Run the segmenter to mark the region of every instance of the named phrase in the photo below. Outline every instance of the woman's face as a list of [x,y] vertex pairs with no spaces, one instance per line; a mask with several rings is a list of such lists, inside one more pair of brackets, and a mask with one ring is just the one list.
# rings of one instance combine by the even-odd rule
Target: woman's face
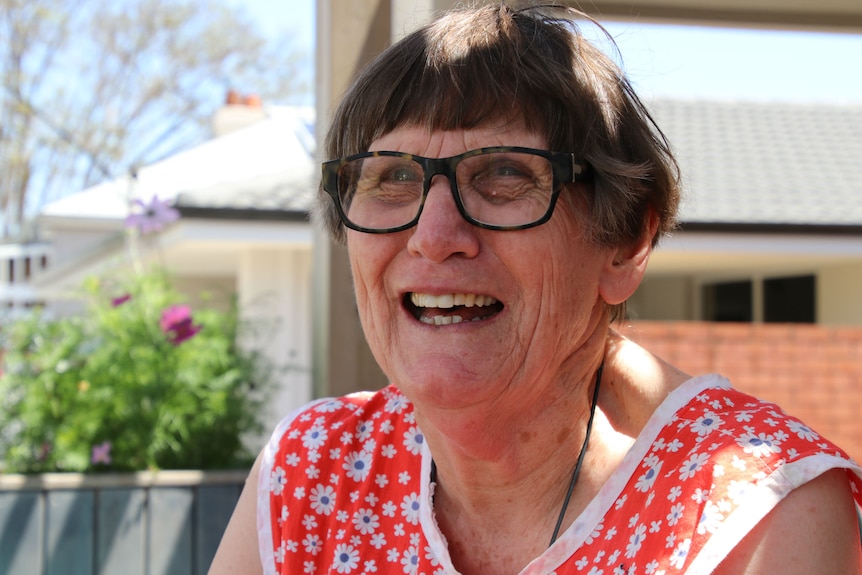
[[[417,226],[403,232],[375,235],[348,230],[348,246],[360,317],[372,351],[387,376],[414,402],[441,408],[460,408],[507,399],[518,403],[564,382],[567,370],[578,362],[578,353],[593,334],[607,326],[602,291],[616,251],[590,244],[571,209],[581,202],[558,201],[552,219],[538,227],[517,231],[488,231],[473,226],[461,217],[451,194],[448,180],[436,175]],[[546,139],[517,126],[501,124],[463,131],[432,132],[416,127],[401,127],[375,140],[369,150],[391,150],[431,157],[448,157],[481,147],[513,145],[546,150]],[[582,193],[582,188],[570,186],[561,193]],[[601,353],[601,346],[591,343],[593,353]]]

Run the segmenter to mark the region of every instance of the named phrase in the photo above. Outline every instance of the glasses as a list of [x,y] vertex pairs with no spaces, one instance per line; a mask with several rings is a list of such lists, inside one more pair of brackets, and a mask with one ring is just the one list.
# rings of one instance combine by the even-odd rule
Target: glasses
[[589,174],[585,165],[576,163],[573,154],[552,152],[528,148],[506,146],[476,149],[449,158],[428,158],[400,152],[384,151],[366,152],[322,163],[323,188],[332,197],[342,222],[349,228],[365,233],[388,233],[401,231],[417,225],[434,176],[442,175],[448,178],[453,198],[462,217],[472,224],[484,229],[506,231],[527,229],[544,223],[551,217],[558,195],[566,184],[589,180]]

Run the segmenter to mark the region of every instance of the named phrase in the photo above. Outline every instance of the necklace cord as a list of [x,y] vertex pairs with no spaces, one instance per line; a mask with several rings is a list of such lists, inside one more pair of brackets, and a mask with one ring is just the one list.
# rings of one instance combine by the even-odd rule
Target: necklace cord
[[557,520],[556,525],[549,544],[549,548],[557,539],[576,484],[578,479],[588,446],[597,404],[603,369],[603,362],[599,367],[596,375],[595,384],[587,427],[584,441],[576,463],[560,513]]

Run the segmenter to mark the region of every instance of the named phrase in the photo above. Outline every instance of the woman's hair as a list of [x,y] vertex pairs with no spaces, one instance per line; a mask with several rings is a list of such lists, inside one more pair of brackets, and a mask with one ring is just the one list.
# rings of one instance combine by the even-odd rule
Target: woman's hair
[[[578,202],[588,238],[603,246],[624,246],[644,236],[651,213],[658,217],[658,229],[652,243],[674,227],[679,197],[679,172],[668,143],[617,64],[582,36],[574,20],[590,20],[585,14],[560,5],[498,1],[488,5],[451,11],[388,48],[360,73],[336,111],[325,141],[325,152],[330,159],[366,151],[374,140],[401,126],[422,127],[430,131],[471,129],[496,121],[521,122],[526,129],[545,136],[551,151],[574,152],[577,161],[589,164],[594,176],[588,197]],[[318,199],[318,213],[335,240],[344,241],[345,233],[331,200],[321,189]]]

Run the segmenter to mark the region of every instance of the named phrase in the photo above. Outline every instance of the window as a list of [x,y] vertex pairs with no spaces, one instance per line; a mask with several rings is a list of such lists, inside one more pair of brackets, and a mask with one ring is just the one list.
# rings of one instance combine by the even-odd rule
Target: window
[[728,322],[745,322],[758,321],[780,323],[816,323],[816,278],[812,275],[769,278],[761,280],[748,280],[707,284],[702,287],[702,316],[705,321]]

